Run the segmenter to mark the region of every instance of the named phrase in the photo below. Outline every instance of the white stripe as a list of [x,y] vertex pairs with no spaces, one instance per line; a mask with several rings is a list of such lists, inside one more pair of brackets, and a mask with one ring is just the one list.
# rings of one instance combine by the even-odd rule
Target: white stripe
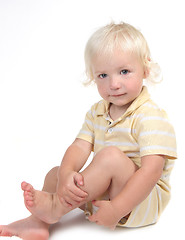
[[95,144],[103,145],[110,146],[127,146],[134,147],[139,145],[137,143],[123,142],[103,142],[105,141],[95,139]]
[[174,167],[175,163],[171,163],[173,164],[167,164],[164,168],[164,170],[167,170]]
[[160,135],[167,136],[175,138],[175,134],[170,133],[168,132],[155,130],[153,131],[151,131],[141,132],[139,136],[142,137],[142,136],[153,135]]
[[105,145],[105,142],[104,141],[95,139],[95,144],[104,145]]
[[92,115],[92,113],[91,108],[88,112],[88,114]]
[[[111,128],[111,130],[112,128],[114,132],[121,132],[130,133],[132,131],[134,134],[136,131],[136,129],[126,128],[115,128],[117,127],[113,128],[111,126],[107,127],[109,128],[96,124],[95,123],[94,128],[99,130],[106,131]],[[89,123],[91,125],[93,124],[89,121],[86,123]]]
[[[166,184],[164,185],[163,186],[163,190],[170,192],[171,191],[170,186],[169,188]],[[158,191],[158,194],[160,195],[158,195],[160,199],[161,202],[161,192],[159,187],[156,183],[156,187]]]
[[157,206],[156,213],[152,222],[152,224],[156,223],[158,218],[158,203]]
[[158,216],[159,212],[158,214],[159,208],[159,204],[161,204],[161,199],[162,201],[161,196],[161,192],[159,187],[157,184],[155,185],[158,197],[157,201],[158,201],[156,212],[155,216],[152,222],[152,223],[156,223],[158,218]]
[[[85,122],[89,125],[94,126],[95,130],[96,129],[104,131],[108,130],[109,128],[96,124],[94,125],[93,124],[90,120],[86,119]],[[130,133],[132,131],[134,133],[136,133],[136,129],[126,128],[112,128],[114,132],[123,132]]]
[[135,210],[135,212],[131,219],[130,219],[128,224],[125,226],[129,227],[132,223],[133,222],[138,211],[139,211],[140,205],[138,205]]
[[92,113],[91,108],[88,112],[88,114],[92,115],[90,116],[94,118],[96,111],[95,113],[95,109]]
[[136,129],[126,128],[113,128],[113,131],[118,132],[123,132],[130,133],[131,132],[136,133]]
[[138,146],[138,144],[137,143],[123,142],[106,142],[106,146],[107,145],[111,146],[109,145],[116,146],[130,146],[131,147]]
[[169,121],[165,118],[164,118],[157,116],[149,116],[142,118],[140,122],[151,120],[158,120],[167,122]]
[[142,113],[140,114],[135,114],[131,116],[126,117],[126,119],[139,118],[141,118],[145,115]]
[[[154,218],[152,222],[152,224],[156,223],[158,218],[159,204],[158,198],[157,200],[157,205],[156,212]],[[156,189],[158,195],[158,193],[157,184],[156,185]]]
[[93,124],[90,120],[86,119],[85,122],[89,125],[93,126]]
[[140,153],[138,152],[134,152],[136,153],[127,153],[125,154],[129,157],[139,157],[140,155]]
[[160,109],[157,105],[153,105],[149,103],[146,103],[141,106],[146,106],[150,108],[156,109]]
[[151,205],[152,193],[154,192],[151,192],[149,196],[148,205],[145,215],[143,219],[139,225],[136,227],[138,227],[142,226],[146,219],[148,215]]
[[171,191],[170,186],[169,188],[166,184],[164,185],[163,186],[163,190],[170,192]]
[[83,130],[81,130],[79,134],[83,134],[88,135],[92,137],[94,137],[94,134],[90,132]]
[[157,190],[158,197],[160,201],[160,204],[162,200],[161,196],[161,192],[159,186],[156,184],[155,186]]
[[171,151],[176,152],[176,148],[169,147],[156,145],[152,145],[154,146],[148,146],[142,147],[140,148],[140,152],[148,150],[151,150],[156,149],[157,150],[158,149]]
[[100,130],[106,131],[107,128],[103,126],[95,124],[94,127],[95,129],[99,129]]
[[167,174],[165,174],[161,176],[161,179],[164,180],[169,180],[170,175],[172,174],[169,173]]

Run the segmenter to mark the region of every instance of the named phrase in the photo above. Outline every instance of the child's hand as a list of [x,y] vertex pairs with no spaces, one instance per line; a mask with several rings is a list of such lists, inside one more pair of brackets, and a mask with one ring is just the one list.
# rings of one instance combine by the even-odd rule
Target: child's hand
[[57,189],[57,192],[62,203],[67,207],[75,207],[79,205],[87,198],[88,194],[79,187],[84,185],[84,183],[83,176],[79,173],[71,171],[71,172],[68,173],[60,177],[59,178]]
[[113,207],[111,203],[111,201],[105,201],[101,200],[103,201],[92,201],[93,205],[99,208],[96,213],[95,213],[91,216],[89,216],[89,220],[92,222],[94,222],[99,225],[102,225],[111,229],[112,230],[114,230],[116,226],[120,219],[119,219],[115,216],[115,212]]

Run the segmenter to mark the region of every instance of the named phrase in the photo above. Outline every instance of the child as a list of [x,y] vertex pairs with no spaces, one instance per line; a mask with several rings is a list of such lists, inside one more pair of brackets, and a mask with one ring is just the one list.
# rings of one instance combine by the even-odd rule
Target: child
[[[25,240],[32,239],[48,239],[49,233],[49,225],[58,222],[62,216],[77,207],[83,209],[88,219],[100,225],[113,229],[117,226],[138,227],[156,223],[170,199],[170,190],[169,179],[176,157],[176,144],[174,131],[167,119],[165,112],[158,107],[150,98],[147,88],[143,84],[143,80],[154,81],[160,74],[158,65],[151,60],[150,52],[146,41],[141,33],[133,27],[125,23],[116,24],[112,23],[96,31],[88,41],[85,52],[86,73],[90,82],[94,81],[103,100],[93,105],[87,114],[83,125],[76,139],[67,150],[60,166],[52,169],[46,176],[43,191],[37,191],[29,184],[23,181],[22,186],[24,193],[25,205],[32,214],[30,217],[0,228],[0,236],[18,236]],[[80,172],[93,150],[94,158],[86,169]]]

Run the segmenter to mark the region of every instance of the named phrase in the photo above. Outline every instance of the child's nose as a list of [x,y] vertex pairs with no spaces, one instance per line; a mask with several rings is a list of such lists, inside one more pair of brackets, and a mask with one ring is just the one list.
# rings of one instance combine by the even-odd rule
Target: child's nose
[[110,80],[110,89],[113,90],[119,89],[121,87],[121,83],[119,78],[117,77],[112,77]]

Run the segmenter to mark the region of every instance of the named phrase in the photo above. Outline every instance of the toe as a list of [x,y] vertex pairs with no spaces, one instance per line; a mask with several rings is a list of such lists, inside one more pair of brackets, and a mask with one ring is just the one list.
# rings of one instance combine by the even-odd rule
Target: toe
[[22,182],[21,187],[23,191],[32,191],[33,189],[32,185],[28,183],[24,182]]
[[28,184],[26,182],[22,182],[21,185],[22,190],[25,191]]
[[0,236],[4,236],[9,237],[7,236],[11,237],[12,235],[8,230],[7,232],[6,226],[0,226]]
[[34,205],[34,201],[30,200],[26,200],[26,205],[29,207],[33,207]]
[[24,195],[25,200],[28,201],[33,201],[33,196],[28,195]]
[[33,197],[33,195],[34,195],[32,191],[24,191],[24,196],[28,196]]

